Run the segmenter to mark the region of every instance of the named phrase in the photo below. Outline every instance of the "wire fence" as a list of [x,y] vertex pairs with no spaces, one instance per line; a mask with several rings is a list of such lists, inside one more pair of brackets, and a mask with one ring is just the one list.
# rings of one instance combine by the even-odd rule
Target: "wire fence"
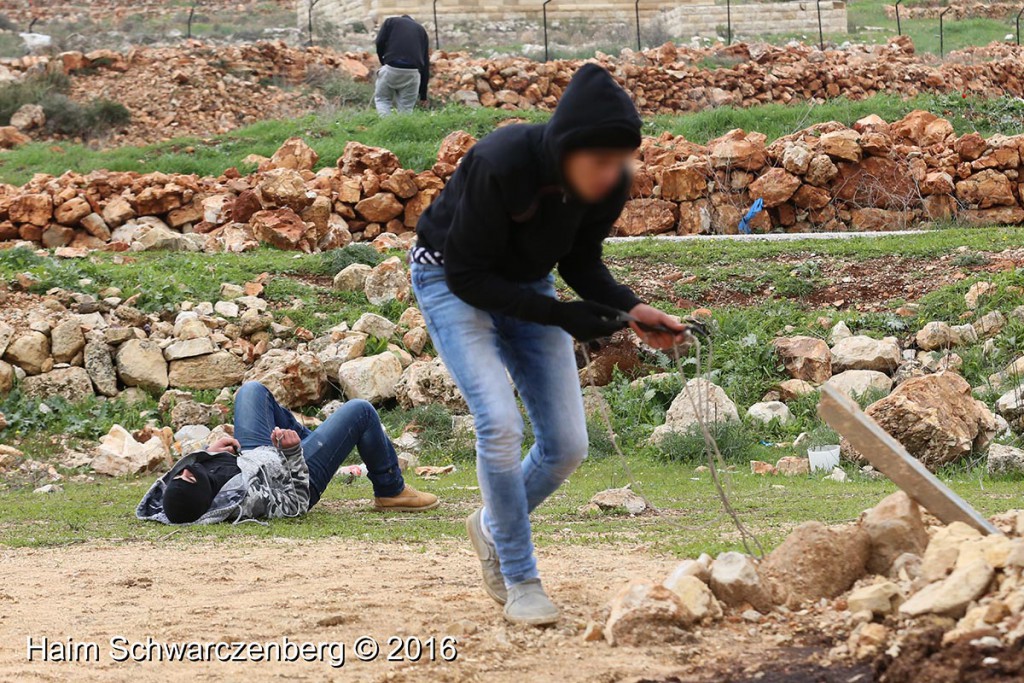
[[[739,40],[781,42],[796,38],[825,48],[832,42],[875,42],[891,36],[912,36],[919,50],[944,56],[956,48],[985,45],[996,39],[1020,45],[1024,3],[967,1],[953,6],[946,0],[917,0],[910,8],[905,0],[897,0],[889,7],[862,0],[843,7],[831,0],[800,1],[799,28],[772,35],[770,21],[752,30],[751,13],[786,2],[746,2],[742,0],[708,0],[706,5],[681,4],[673,10],[660,10],[664,3],[622,0],[614,13],[607,9],[615,3],[602,3],[603,11],[594,15],[562,9],[554,0],[533,0],[537,5],[504,13],[502,21],[473,21],[450,0],[420,1],[435,49],[464,50],[483,56],[518,53],[535,59],[582,58],[597,52],[652,48],[668,41],[731,44]],[[181,38],[225,42],[249,42],[262,39],[282,39],[297,45],[323,45],[342,50],[371,48],[376,23],[384,17],[365,17],[333,22],[325,9],[341,0],[185,0],[173,3],[162,0],[13,0],[0,4],[0,56],[14,57],[41,46],[54,50],[112,48],[133,44],[169,43]],[[839,30],[837,12],[848,18],[849,34]],[[665,15],[673,14],[672,26],[666,26]]]

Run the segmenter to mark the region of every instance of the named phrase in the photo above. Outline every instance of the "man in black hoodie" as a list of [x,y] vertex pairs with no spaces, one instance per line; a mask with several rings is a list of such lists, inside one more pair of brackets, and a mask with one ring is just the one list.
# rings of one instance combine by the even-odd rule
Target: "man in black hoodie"
[[[646,342],[663,349],[684,338],[686,328],[675,319],[645,304],[627,287],[616,282],[602,261],[602,245],[627,200],[631,181],[627,165],[641,141],[642,122],[630,98],[601,66],[586,65],[576,74],[547,125],[509,125],[484,138],[469,151],[436,202],[423,214],[417,227],[418,243],[410,256],[414,289],[433,342],[474,414],[477,437],[478,474],[485,506],[466,520],[470,538],[481,560],[485,591],[505,607],[505,617],[514,623],[550,624],[560,615],[541,587],[533,550],[529,513],[557,489],[586,457],[588,438],[572,338],[587,342],[623,328],[622,312],[645,325],[632,327]],[[506,370],[524,402],[537,440],[523,460],[523,423]],[[583,300],[563,303],[556,298],[552,271],[556,266],[563,279]]]
[[376,39],[376,50],[382,66],[377,75],[374,100],[378,112],[382,117],[390,114],[393,106],[399,113],[412,111],[418,97],[420,101],[426,102],[430,77],[429,38],[423,26],[407,15],[387,18],[379,29]]

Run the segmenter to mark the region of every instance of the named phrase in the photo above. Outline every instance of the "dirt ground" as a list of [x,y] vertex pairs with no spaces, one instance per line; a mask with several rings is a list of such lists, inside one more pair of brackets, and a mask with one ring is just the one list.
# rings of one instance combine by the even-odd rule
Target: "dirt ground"
[[[540,564],[549,590],[565,611],[560,626],[543,630],[508,625],[478,585],[476,556],[457,542],[407,545],[340,540],[309,542],[279,539],[227,544],[179,542],[172,538],[163,544],[90,544],[48,549],[3,549],[0,559],[0,681],[158,681],[282,680],[299,681],[574,681],[675,681],[687,683],[718,681],[872,681],[866,669],[816,667],[829,645],[820,634],[755,626],[737,618],[687,636],[684,642],[640,648],[613,648],[602,642],[584,642],[582,632],[618,588],[631,579],[660,579],[674,566],[674,558],[652,556],[641,548],[564,546],[539,550]],[[326,662],[114,662],[110,639],[120,636],[135,644],[150,637],[161,642],[345,642],[345,667],[336,669]],[[389,636],[422,641],[456,636],[457,659],[428,661],[426,646],[420,662],[386,660]],[[96,642],[99,662],[46,662],[39,651],[27,662],[27,646],[30,636],[35,644]],[[352,651],[358,639],[370,635],[382,648],[375,662],[359,662]],[[802,672],[791,677],[783,672],[797,660]]]

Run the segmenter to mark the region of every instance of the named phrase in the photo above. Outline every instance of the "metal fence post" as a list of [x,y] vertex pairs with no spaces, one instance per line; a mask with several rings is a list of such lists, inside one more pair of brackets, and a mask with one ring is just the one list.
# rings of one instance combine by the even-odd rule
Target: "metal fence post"
[[637,38],[637,50],[639,53],[642,49],[641,40],[641,34],[640,11],[639,6],[640,4],[640,0],[636,0],[635,3],[636,32]]
[[903,0],[896,0],[895,7],[898,36],[902,36],[901,22],[900,9],[900,5]]
[[308,27],[309,37],[308,44],[312,47],[314,44],[314,24],[313,17],[314,9],[320,0],[308,0]]
[[822,51],[824,51],[824,45],[823,32],[821,10],[820,4],[820,0],[816,0],[816,8],[818,25],[819,33],[819,46]]
[[439,31],[439,27],[437,9],[437,4],[438,0],[433,0],[433,14],[435,33],[435,49],[440,50]]
[[940,47],[940,58],[944,56],[944,15],[953,8],[948,5],[939,15]]
[[190,7],[187,22],[187,39],[192,39],[192,29],[195,12],[198,4],[198,0],[195,0]]
[[726,0],[727,10],[727,46],[731,44],[732,36],[731,13],[731,0]]
[[1016,16],[1015,24],[1016,26],[1016,43],[1018,46],[1021,44],[1020,23],[1022,14],[1024,14],[1024,8],[1023,6]]
[[542,7],[543,13],[544,40],[545,52],[545,62],[550,61],[549,54],[548,28],[547,13],[547,5],[553,0],[544,0]]

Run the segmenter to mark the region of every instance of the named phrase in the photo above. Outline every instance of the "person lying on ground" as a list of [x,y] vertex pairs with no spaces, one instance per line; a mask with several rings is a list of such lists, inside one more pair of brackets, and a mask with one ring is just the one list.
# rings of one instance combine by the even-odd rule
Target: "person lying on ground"
[[[587,456],[587,427],[572,337],[584,342],[613,334],[632,320],[634,331],[647,343],[663,350],[688,341],[687,328],[676,319],[644,303],[630,288],[617,282],[602,261],[602,244],[622,212],[632,184],[628,166],[641,141],[642,122],[632,101],[607,70],[591,63],[581,68],[568,86],[552,118],[544,125],[508,125],[483,138],[465,155],[453,177],[417,223],[418,244],[410,253],[413,288],[434,345],[467,402],[476,424],[478,473],[484,506],[467,519],[468,534],[480,559],[485,591],[504,608],[505,618],[514,623],[541,625],[556,622],[560,613],[540,584],[529,514],[559,488]],[[535,443],[523,459],[523,422],[509,374],[533,425]],[[556,297],[554,267],[582,300],[563,303]]]
[[440,501],[432,494],[420,492],[405,484],[393,445],[385,433],[376,410],[367,401],[349,400],[313,431],[301,425],[291,412],[279,404],[264,385],[252,381],[241,386],[235,398],[235,438],[224,437],[203,450],[185,456],[164,476],[155,482],[136,509],[138,519],[173,524],[232,522],[301,516],[316,504],[353,448],[357,448],[373,485],[376,510],[414,512],[435,509]]

